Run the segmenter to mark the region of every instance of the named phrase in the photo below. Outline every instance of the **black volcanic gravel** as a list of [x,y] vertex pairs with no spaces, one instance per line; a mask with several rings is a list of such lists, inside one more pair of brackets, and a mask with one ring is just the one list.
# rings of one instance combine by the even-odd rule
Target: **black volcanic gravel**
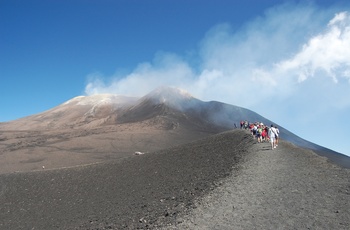
[[194,202],[216,186],[219,181],[229,175],[245,155],[253,140],[249,134],[241,130],[237,130],[216,135],[199,141],[165,150],[111,162],[65,169],[24,173],[16,173],[0,175],[0,229],[152,229],[167,225],[175,225],[181,221],[180,216],[188,210],[194,208]]

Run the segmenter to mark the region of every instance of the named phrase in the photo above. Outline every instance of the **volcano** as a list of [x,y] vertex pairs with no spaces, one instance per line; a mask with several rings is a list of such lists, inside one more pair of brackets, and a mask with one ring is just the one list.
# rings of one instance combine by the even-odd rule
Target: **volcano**
[[[76,97],[50,110],[10,122],[0,123],[0,138],[1,142],[0,149],[0,173],[39,170],[43,167],[50,168],[70,167],[76,165],[89,164],[111,159],[117,159],[128,157],[136,152],[146,153],[186,143],[225,131],[233,129],[241,120],[258,121],[267,124],[276,124],[271,121],[248,109],[215,101],[205,102],[197,99],[184,90],[170,87],[161,87],[140,98],[106,94]],[[349,157],[335,152],[307,141],[297,136],[278,125],[283,139],[304,148],[312,149],[322,156],[326,156],[332,161],[343,166],[350,165]]]
[[248,131],[234,128],[240,120],[259,121],[268,124],[273,122],[250,110],[216,101],[204,102],[179,89],[167,87],[161,87],[140,98],[112,95],[97,95],[76,97],[48,111],[13,121],[0,124],[0,229],[217,229],[308,229],[313,228],[350,229],[350,210],[349,157],[332,151],[304,140],[278,125],[282,139],[276,149],[271,150],[268,143],[257,143]]

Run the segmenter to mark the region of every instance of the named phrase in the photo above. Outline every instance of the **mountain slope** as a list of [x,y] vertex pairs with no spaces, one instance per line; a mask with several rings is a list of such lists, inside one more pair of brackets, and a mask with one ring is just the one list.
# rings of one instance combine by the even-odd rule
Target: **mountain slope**
[[236,132],[213,135],[207,138],[175,147],[135,157],[86,166],[56,170],[46,170],[39,172],[9,174],[0,176],[0,229],[19,229],[23,228],[36,229],[118,229],[122,228],[129,229],[153,229],[158,223],[158,219],[170,223],[177,214],[192,206],[195,199],[214,187],[216,182],[230,174],[231,170],[241,161],[253,140],[246,132],[238,130]]
[[[54,153],[58,156],[64,152],[69,166],[80,163],[91,163],[101,159],[117,158],[127,156],[136,151],[152,151],[202,138],[206,136],[232,129],[242,120],[247,120],[253,122],[258,121],[268,125],[275,123],[248,109],[215,101],[206,102],[199,100],[182,90],[169,87],[161,87],[140,98],[127,97],[115,95],[97,95],[74,98],[52,109],[39,114],[27,117],[14,121],[0,124],[0,150],[5,153],[16,153],[18,161],[27,162],[26,171],[31,163],[34,170],[50,159],[48,152]],[[278,124],[281,134],[281,138],[301,147],[311,149],[324,156],[336,163],[346,167],[350,167],[350,158],[346,156],[309,142],[293,134]],[[82,158],[72,154],[82,151],[86,153]],[[37,153],[35,157],[26,153]],[[54,167],[63,166],[59,164]]]
[[7,130],[46,130],[72,128],[76,128],[86,126],[89,128],[99,126],[115,120],[117,115],[117,111],[123,107],[132,105],[138,98],[106,94],[100,94],[102,95],[82,96],[76,97],[56,107],[44,112],[34,115],[26,117],[13,121],[4,123],[0,123],[0,129]]
[[273,151],[269,149],[269,143],[257,144],[246,130],[235,130],[215,135],[196,141],[131,158],[126,158],[87,166],[25,173],[0,174],[0,229],[7,229],[128,229],[243,229],[268,229],[272,226],[277,229],[304,229],[309,228],[324,229],[350,229],[350,218],[350,186],[349,181],[350,171],[333,165],[312,152],[281,141],[279,147]]

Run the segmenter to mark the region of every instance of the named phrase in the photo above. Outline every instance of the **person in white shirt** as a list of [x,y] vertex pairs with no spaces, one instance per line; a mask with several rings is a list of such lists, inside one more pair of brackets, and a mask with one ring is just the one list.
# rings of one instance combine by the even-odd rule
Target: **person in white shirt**
[[270,139],[271,147],[272,151],[275,147],[276,149],[275,140],[277,135],[276,134],[276,130],[272,124],[268,132],[268,134]]
[[276,133],[275,142],[275,143],[276,148],[278,146],[279,138],[279,130],[277,126],[275,128]]

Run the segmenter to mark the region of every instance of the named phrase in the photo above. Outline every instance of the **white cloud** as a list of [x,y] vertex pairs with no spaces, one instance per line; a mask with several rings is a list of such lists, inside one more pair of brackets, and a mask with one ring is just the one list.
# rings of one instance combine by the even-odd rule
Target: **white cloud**
[[290,59],[278,63],[277,66],[282,72],[294,72],[298,77],[298,82],[306,81],[309,77],[313,77],[317,71],[325,72],[327,76],[331,77],[336,84],[339,77],[344,77],[349,78],[348,75],[350,68],[350,15],[346,12],[341,12],[334,17],[329,23],[326,31],[318,35],[313,37],[303,46],[302,50],[295,55]]

